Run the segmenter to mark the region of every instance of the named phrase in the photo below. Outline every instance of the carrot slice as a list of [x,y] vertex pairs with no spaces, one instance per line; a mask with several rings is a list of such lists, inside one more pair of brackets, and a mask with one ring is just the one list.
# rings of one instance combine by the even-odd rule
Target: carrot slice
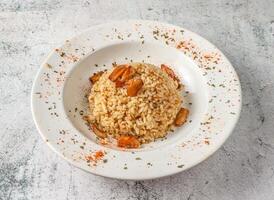
[[121,81],[124,82],[130,79],[136,72],[136,70],[132,67],[130,66],[129,65],[123,74],[121,78]]
[[91,126],[90,126],[95,135],[96,135],[100,138],[106,138],[107,137],[106,133],[99,129],[95,124],[91,124]]
[[126,70],[128,66],[129,65],[120,65],[116,67],[115,67],[111,74],[110,73],[109,79],[114,82],[120,78]]
[[127,148],[138,148],[140,147],[140,143],[136,137],[132,136],[120,136],[117,141],[118,147]]
[[143,85],[143,81],[140,79],[132,79],[128,81],[127,84],[127,95],[131,97],[137,96],[137,94],[142,87]]
[[161,64],[161,69],[170,77],[174,80],[179,81],[178,77],[176,75],[172,69],[166,65],[165,64]]
[[103,71],[99,71],[101,72],[94,73],[89,79],[91,82],[93,84],[98,81],[104,72]]
[[177,115],[175,120],[174,122],[175,126],[180,126],[184,124],[188,116],[189,112],[189,110],[184,108],[181,108]]

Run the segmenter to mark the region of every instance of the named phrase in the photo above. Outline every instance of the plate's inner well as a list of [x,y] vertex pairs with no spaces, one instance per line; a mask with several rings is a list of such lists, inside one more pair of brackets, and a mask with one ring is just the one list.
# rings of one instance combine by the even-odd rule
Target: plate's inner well
[[[151,143],[143,145],[138,151],[149,150],[167,145],[171,143],[181,142],[188,137],[191,132],[194,131],[202,119],[207,110],[208,102],[208,92],[206,86],[206,81],[202,75],[201,71],[194,62],[177,49],[155,43],[148,43],[142,44],[139,42],[125,42],[105,47],[93,52],[72,68],[66,80],[63,94],[64,108],[67,115],[70,121],[77,130],[90,140],[97,143],[96,137],[88,127],[82,117],[88,113],[88,105],[87,96],[91,87],[89,80],[90,75],[96,72],[111,68],[113,63],[122,64],[132,62],[143,62],[153,64],[157,66],[164,64],[171,66],[178,76],[185,87],[183,91],[183,102],[182,106],[189,109],[190,113],[186,123],[182,127],[176,128],[174,132],[168,134],[166,138],[159,139]],[[112,149],[117,147],[109,145]]]

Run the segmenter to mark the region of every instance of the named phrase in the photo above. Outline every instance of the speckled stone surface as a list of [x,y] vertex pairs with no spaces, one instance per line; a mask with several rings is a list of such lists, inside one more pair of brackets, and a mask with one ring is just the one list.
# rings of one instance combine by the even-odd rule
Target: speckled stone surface
[[[120,0],[107,1],[91,0],[30,0],[26,1],[12,0],[0,0],[0,117],[0,199],[54,199],[58,200],[73,199],[96,199],[100,200],[111,199],[153,199],[157,200],[164,199],[200,200],[215,199],[221,200],[244,199],[253,200],[257,199],[274,200],[274,11],[274,4],[273,0],[261,1],[252,0],[232,1],[212,1],[196,0],[190,1],[170,0],[160,1],[144,0],[140,1]],[[144,181],[124,181],[98,177],[83,171],[72,166],[58,156],[43,142],[36,129],[33,122],[30,109],[30,95],[32,83],[42,61],[51,49],[59,45],[65,40],[93,25],[113,20],[130,19],[142,19],[157,20],[175,24],[186,28],[198,33],[212,42],[224,52],[235,68],[240,78],[243,92],[243,103],[242,114],[233,134],[221,149],[208,159],[199,165],[189,170],[173,176],[156,180]]]

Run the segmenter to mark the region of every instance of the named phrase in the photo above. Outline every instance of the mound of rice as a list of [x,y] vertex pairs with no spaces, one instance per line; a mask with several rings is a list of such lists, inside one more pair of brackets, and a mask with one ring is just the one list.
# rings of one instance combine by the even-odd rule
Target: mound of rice
[[110,74],[112,73],[113,69],[106,71],[93,86],[88,99],[90,108],[89,122],[96,124],[99,129],[103,131],[108,135],[117,138],[122,135],[131,135],[136,137],[140,143],[147,143],[153,141],[158,138],[164,137],[168,132],[170,130],[182,103],[182,99],[178,85],[179,83],[175,81],[171,78],[158,67],[150,64],[138,63],[130,63],[138,75],[143,80],[143,85],[137,96],[132,97],[128,96],[125,88],[117,88],[114,83],[109,78]]

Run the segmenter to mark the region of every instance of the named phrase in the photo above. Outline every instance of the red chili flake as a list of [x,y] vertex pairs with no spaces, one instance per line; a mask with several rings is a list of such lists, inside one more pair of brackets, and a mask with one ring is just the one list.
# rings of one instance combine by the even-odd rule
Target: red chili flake
[[103,156],[104,158],[105,153],[101,150],[100,150],[98,151],[97,151],[94,153],[90,155],[85,157],[87,162],[91,162],[92,161],[96,163],[100,160],[102,160]]
[[100,160],[104,155],[105,154],[101,151],[97,151],[95,154],[95,158],[96,160]]

